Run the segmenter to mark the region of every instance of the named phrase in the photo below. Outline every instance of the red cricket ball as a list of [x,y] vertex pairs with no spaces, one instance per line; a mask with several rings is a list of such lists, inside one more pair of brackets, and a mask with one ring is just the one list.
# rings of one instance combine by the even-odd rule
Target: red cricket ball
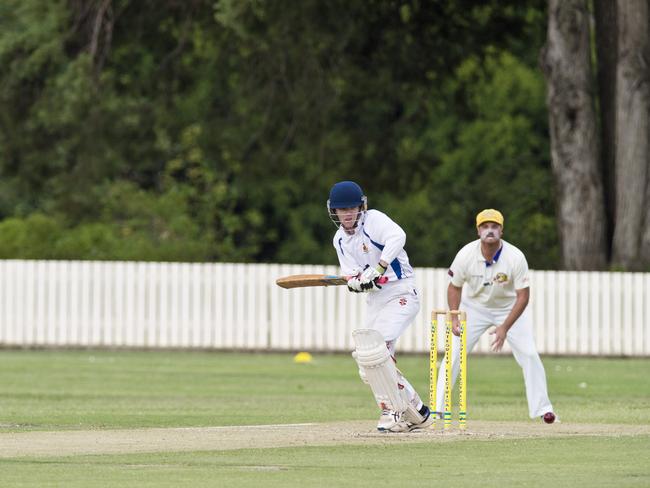
[[554,413],[552,412],[548,412],[543,415],[543,421],[547,424],[551,424],[555,422],[556,417]]

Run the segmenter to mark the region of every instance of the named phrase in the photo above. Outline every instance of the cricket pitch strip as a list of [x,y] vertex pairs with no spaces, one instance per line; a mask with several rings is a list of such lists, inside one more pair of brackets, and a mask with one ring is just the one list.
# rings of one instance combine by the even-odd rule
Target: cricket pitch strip
[[518,422],[472,421],[468,423],[467,430],[462,433],[455,429],[449,432],[442,432],[440,424],[434,429],[395,434],[384,434],[376,432],[374,421],[344,421],[344,422],[211,427],[127,429],[119,430],[48,431],[37,431],[0,434],[0,458],[33,457],[51,457],[85,455],[139,453],[152,452],[217,451],[241,449],[310,446],[378,444],[461,442],[468,440],[492,440],[522,438],[538,438],[584,436],[607,436],[612,437],[650,435],[650,425],[610,424],[580,424],[560,423],[547,426],[540,421]]

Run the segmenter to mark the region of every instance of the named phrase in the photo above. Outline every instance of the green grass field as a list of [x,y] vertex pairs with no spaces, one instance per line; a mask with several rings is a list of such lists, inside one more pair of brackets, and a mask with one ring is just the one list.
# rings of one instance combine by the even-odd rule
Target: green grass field
[[[358,379],[355,364],[348,355],[315,355],[311,364],[293,364],[291,354],[256,354],[208,352],[24,351],[0,350],[0,443],[13,433],[166,427],[204,427],[374,420],[378,415],[369,391]],[[614,429],[606,435],[566,435],[544,438],[516,438],[498,436],[476,439],[468,437],[449,442],[432,442],[431,438],[405,443],[379,443],[222,450],[117,454],[22,456],[0,458],[0,486],[63,486],[67,487],[126,486],[374,486],[394,482],[401,486],[516,486],[650,486],[650,436],[645,429],[634,435],[621,435]],[[591,424],[620,424],[624,428],[650,425],[650,359],[544,358],[551,398],[564,426]],[[528,420],[521,372],[511,356],[470,356],[468,388],[469,429],[472,421],[541,422]],[[401,356],[398,364],[424,398],[428,395],[428,357],[423,356]]]

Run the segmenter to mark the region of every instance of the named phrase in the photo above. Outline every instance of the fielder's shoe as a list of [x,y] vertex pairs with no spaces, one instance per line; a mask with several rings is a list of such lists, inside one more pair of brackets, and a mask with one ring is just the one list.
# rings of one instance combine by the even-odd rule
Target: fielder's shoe
[[423,405],[419,412],[423,419],[420,423],[415,423],[408,421],[404,419],[399,420],[390,430],[390,432],[409,432],[418,429],[423,429],[428,427],[433,424],[434,418],[429,409],[426,405]]
[[381,413],[377,426],[377,430],[381,432],[387,432],[391,430],[398,422],[401,416],[396,412],[390,410],[384,409]]
[[556,415],[552,412],[548,412],[541,416],[541,417],[543,421],[547,424],[553,424],[555,421],[556,423]]

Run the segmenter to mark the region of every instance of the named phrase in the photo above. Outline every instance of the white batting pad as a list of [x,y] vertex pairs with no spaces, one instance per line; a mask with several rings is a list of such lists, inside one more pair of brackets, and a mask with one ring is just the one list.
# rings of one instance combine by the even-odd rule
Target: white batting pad
[[396,368],[382,336],[378,331],[371,329],[358,329],[351,332],[356,346],[353,356],[358,364],[361,376],[365,378],[372,390],[378,405],[382,409],[387,409],[402,413],[410,406],[407,397],[406,392],[398,387],[398,377]]

